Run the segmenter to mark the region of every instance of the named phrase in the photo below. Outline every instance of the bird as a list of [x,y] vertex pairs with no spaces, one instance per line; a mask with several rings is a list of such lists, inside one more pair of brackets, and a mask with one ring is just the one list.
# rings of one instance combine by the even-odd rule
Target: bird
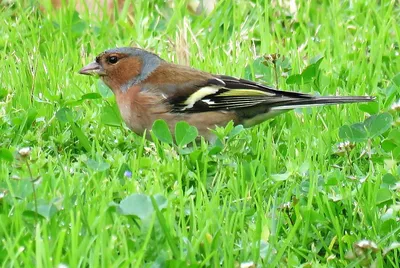
[[104,51],[97,56],[94,62],[90,63],[82,68],[79,73],[85,75],[94,75],[99,77],[113,92],[122,117],[128,127],[140,136],[145,134],[150,137],[149,133],[154,122],[159,119],[166,121],[173,136],[176,123],[180,121],[184,121],[197,128],[199,135],[210,141],[215,140],[215,136],[211,130],[217,127],[225,127],[231,120],[236,125],[240,124],[247,128],[263,122],[284,112],[298,108],[313,106],[365,102],[371,102],[376,98],[369,96],[316,96],[304,93],[280,90],[257,82],[225,75],[216,75],[186,66],[168,62],[155,54],[140,48],[132,47],[119,47]]

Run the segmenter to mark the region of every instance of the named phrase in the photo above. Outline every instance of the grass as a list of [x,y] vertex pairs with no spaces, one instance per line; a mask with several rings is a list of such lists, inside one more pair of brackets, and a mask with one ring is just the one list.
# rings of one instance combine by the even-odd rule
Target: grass
[[[73,0],[59,10],[53,10],[48,0],[42,2],[42,9],[28,1],[8,1],[0,6],[0,176],[0,261],[4,267],[117,267],[237,267],[246,265],[276,267],[312,266],[317,267],[400,266],[399,244],[400,236],[399,212],[400,150],[399,109],[393,105],[400,97],[399,54],[400,32],[400,7],[396,1],[297,1],[297,8],[291,10],[289,5],[257,1],[221,1],[210,15],[195,16],[188,12],[184,1],[175,1],[173,9],[162,1],[133,1],[134,15],[129,15],[128,1],[113,23],[85,10],[78,14]],[[131,132],[120,122],[113,95],[95,79],[78,75],[77,71],[106,48],[129,45],[144,47],[171,61],[184,63],[211,72],[251,78],[283,89],[330,95],[377,95],[377,103],[368,105],[345,105],[294,111],[250,129],[219,129],[220,133],[231,136],[222,143],[212,146],[202,142],[189,147],[173,145],[162,141],[150,142]],[[278,60],[264,62],[262,56],[280,53]],[[348,139],[353,143],[339,145]],[[320,65],[314,63],[323,56]],[[20,150],[28,147],[32,150],[25,152]]]

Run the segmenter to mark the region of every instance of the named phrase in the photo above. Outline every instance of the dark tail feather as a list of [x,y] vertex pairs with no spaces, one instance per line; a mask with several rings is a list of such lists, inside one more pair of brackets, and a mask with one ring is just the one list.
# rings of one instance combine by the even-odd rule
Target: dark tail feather
[[309,107],[314,106],[325,105],[329,105],[349,103],[370,102],[375,100],[375,97],[365,96],[325,96],[320,97],[302,98],[295,98],[287,100],[287,99],[281,102],[277,102],[272,105],[271,110],[287,110],[291,109]]

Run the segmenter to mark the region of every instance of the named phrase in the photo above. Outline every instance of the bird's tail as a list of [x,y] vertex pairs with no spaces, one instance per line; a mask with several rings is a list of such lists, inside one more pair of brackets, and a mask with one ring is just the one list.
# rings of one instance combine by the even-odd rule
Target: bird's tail
[[305,98],[301,98],[283,99],[280,103],[280,101],[274,102],[276,103],[271,104],[270,110],[276,110],[274,111],[285,110],[289,110],[298,108],[302,108],[323,105],[329,105],[349,103],[368,102],[375,100],[375,97],[365,96],[320,96],[322,97],[315,96],[317,97]]

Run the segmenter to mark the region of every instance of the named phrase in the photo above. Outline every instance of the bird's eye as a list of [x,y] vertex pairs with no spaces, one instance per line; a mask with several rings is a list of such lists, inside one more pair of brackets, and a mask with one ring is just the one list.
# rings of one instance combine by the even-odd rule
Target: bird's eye
[[118,58],[117,56],[109,56],[107,60],[109,63],[113,64],[117,63],[119,59]]

